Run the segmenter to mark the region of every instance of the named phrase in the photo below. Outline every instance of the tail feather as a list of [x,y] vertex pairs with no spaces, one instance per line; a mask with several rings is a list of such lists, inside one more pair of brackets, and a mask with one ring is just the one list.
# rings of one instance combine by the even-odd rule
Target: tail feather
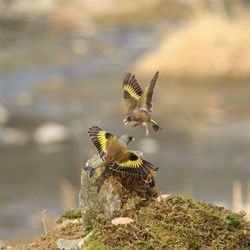
[[151,125],[154,130],[155,131],[162,130],[163,132],[163,130],[155,121],[151,119],[150,122]]

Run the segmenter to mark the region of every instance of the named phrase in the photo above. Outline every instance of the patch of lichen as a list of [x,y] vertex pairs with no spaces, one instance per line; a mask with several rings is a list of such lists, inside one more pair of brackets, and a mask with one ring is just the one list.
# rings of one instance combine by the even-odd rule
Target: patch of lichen
[[69,220],[78,219],[82,217],[81,212],[79,209],[71,209],[73,210],[66,211],[63,213],[57,221],[58,224],[62,223],[64,220],[69,219]]
[[110,221],[100,217],[93,221],[92,234],[82,249],[98,249],[102,250],[111,249],[245,249],[250,248],[250,223],[245,221],[240,215],[234,213],[229,210],[201,202],[197,202],[190,198],[184,197],[180,195],[171,195],[165,201],[160,203],[154,200],[148,201],[144,199],[138,200],[138,196],[135,201],[129,200],[117,216],[127,216],[133,218],[135,222],[125,225],[114,226]]

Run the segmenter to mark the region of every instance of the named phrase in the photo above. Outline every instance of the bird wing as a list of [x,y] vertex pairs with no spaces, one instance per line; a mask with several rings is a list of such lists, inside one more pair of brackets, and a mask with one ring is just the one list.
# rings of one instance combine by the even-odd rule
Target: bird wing
[[124,74],[123,83],[123,97],[125,101],[128,111],[128,112],[132,112],[137,106],[138,100],[139,100],[142,93],[143,92],[140,86],[135,78],[135,76],[130,73],[126,73]]
[[152,100],[153,92],[155,85],[156,82],[159,76],[159,72],[157,71],[154,76],[150,83],[146,86],[140,98],[139,103],[139,108],[148,112],[152,112],[152,107],[153,105]]
[[146,176],[153,172],[157,170],[158,169],[154,167],[154,165],[146,161],[141,157],[130,151],[129,152],[129,156],[127,160],[125,161],[114,164],[111,165],[110,168],[115,171],[121,172],[125,172],[131,174],[137,175]]
[[92,142],[97,149],[98,152],[101,159],[103,160],[106,158],[107,152],[107,148],[110,141],[111,140],[117,140],[117,137],[112,134],[108,132],[103,130],[100,128],[96,126],[91,126],[93,127],[89,128],[88,133],[92,141]]

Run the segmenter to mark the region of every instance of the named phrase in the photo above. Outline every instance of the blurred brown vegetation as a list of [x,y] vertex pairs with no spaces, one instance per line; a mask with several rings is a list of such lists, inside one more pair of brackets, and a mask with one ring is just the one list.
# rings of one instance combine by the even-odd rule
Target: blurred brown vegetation
[[180,28],[174,31],[170,34],[163,35],[163,37],[159,47],[143,55],[135,65],[136,71],[146,74],[152,69],[152,65],[163,74],[170,75],[178,75],[196,77],[250,77],[250,34],[249,30],[250,20],[250,16],[247,12],[242,16],[232,19],[211,13],[198,13],[191,21]]

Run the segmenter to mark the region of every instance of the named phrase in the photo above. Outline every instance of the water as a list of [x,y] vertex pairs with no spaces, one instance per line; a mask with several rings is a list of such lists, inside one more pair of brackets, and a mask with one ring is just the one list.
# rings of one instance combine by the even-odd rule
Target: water
[[[84,34],[64,33],[55,33],[44,30],[38,31],[27,29],[6,35],[1,53],[5,56],[5,60],[1,62],[0,101],[10,113],[10,119],[5,127],[11,127],[24,132],[28,139],[24,145],[0,144],[0,240],[7,242],[26,242],[43,232],[40,212],[47,208],[50,217],[55,218],[68,206],[77,206],[77,201],[81,169],[85,161],[95,152],[86,133],[89,126],[96,125],[105,128],[116,134],[129,133],[136,138],[136,142],[131,145],[132,149],[145,151],[145,144],[142,140],[144,133],[144,128],[129,129],[122,126],[122,116],[125,111],[121,96],[121,81],[123,72],[128,70],[138,57],[146,51],[156,46],[160,36],[160,27],[138,27],[127,29],[112,28],[99,33],[95,36],[84,36]],[[198,199],[231,205],[233,180],[241,180],[245,196],[249,179],[250,117],[249,102],[250,84],[246,81],[220,81],[196,84],[161,78],[156,88],[154,103],[155,108],[154,117],[166,131],[157,133],[152,132],[155,148],[146,152],[145,158],[159,167],[157,186],[162,193],[180,192],[192,195]],[[60,145],[38,146],[31,137],[38,126],[47,121],[54,121],[62,123],[68,128],[70,135],[69,141]],[[87,52],[76,54],[72,48],[72,43],[77,39],[83,41]]]

